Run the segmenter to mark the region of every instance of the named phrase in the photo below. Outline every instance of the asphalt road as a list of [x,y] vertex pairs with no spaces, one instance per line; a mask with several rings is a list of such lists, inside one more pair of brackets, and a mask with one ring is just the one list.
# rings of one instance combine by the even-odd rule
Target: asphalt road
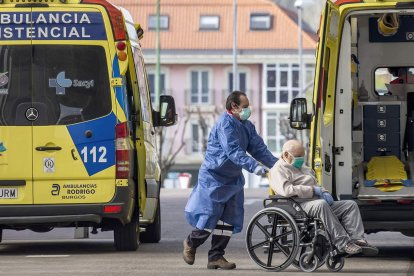
[[[183,210],[190,190],[162,190],[162,221],[163,225],[162,240],[159,244],[142,244],[137,252],[116,252],[113,247],[112,232],[107,232],[91,235],[89,239],[74,239],[74,229],[55,229],[50,232],[41,234],[28,231],[3,231],[3,241],[0,245],[0,275],[181,275],[270,275],[265,271],[259,268],[249,257],[245,249],[244,232],[233,236],[226,252],[226,259],[237,262],[237,269],[233,271],[212,271],[206,269],[209,241],[197,250],[196,263],[192,266],[185,264],[181,258],[182,241],[192,228],[184,221]],[[398,233],[380,233],[368,235],[368,240],[381,249],[378,257],[356,257],[346,259],[345,268],[338,274],[355,275],[414,275],[414,238],[406,237]],[[255,213],[261,209],[261,199],[266,195],[267,189],[246,190],[245,213],[245,226]],[[279,275],[306,275],[292,266]],[[339,273],[330,273],[324,266],[317,271],[324,275],[333,275]]]

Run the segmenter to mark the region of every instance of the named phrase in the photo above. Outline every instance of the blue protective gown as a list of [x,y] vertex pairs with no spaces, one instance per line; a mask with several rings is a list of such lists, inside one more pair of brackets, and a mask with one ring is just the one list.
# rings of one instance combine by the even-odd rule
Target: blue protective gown
[[[245,181],[242,172],[242,168],[252,173],[259,164],[256,160],[270,168],[275,164],[277,158],[273,156],[264,143],[262,138],[258,135],[253,124],[249,120],[241,121],[226,112],[220,116],[210,133],[205,158],[199,171],[198,182],[194,188],[185,208],[185,215],[187,220],[192,226],[202,230],[205,229],[213,230],[219,219],[235,227],[232,233],[237,233],[241,231],[243,226],[244,210],[244,185]],[[247,151],[252,157],[246,154]]]

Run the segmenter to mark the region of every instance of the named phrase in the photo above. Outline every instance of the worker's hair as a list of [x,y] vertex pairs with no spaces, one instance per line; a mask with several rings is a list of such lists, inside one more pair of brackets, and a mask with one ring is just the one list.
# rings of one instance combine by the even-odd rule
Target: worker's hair
[[230,111],[232,109],[231,104],[233,102],[239,106],[240,104],[240,96],[242,95],[246,97],[247,97],[245,93],[240,91],[234,91],[227,97],[226,104],[226,109]]

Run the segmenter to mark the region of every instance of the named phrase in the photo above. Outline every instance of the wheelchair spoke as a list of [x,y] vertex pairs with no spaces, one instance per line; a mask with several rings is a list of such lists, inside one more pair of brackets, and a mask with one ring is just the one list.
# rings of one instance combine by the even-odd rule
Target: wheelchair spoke
[[292,234],[292,231],[288,231],[290,232],[286,232],[279,235],[273,238],[276,240],[277,240],[281,238],[289,235]]
[[270,244],[273,245],[271,244],[276,245],[279,249],[280,250],[287,256],[289,256],[290,252],[289,254],[289,250],[285,250],[287,249],[284,247],[276,241],[275,241],[272,243]]
[[267,240],[265,241],[264,241],[253,246],[249,247],[249,250],[254,250],[260,247],[261,247],[266,244],[270,242]]
[[272,263],[273,252],[274,248],[274,244],[272,241],[269,246],[268,255],[267,266],[270,267]]
[[277,225],[277,214],[275,214],[273,220],[272,232],[271,235],[272,237],[276,235]]
[[257,221],[256,220],[255,225],[267,236],[265,237],[270,238],[271,236],[269,232],[262,226],[264,225],[262,225]]

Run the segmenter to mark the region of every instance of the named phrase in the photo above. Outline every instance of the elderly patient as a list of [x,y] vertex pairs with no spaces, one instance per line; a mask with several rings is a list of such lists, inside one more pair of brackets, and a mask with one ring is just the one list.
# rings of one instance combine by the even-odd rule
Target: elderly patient
[[270,170],[270,186],[277,194],[286,197],[296,197],[310,200],[300,204],[306,213],[312,217],[317,217],[321,219],[336,248],[341,252],[352,255],[353,254],[363,253],[367,255],[377,255],[378,249],[368,244],[364,237],[364,230],[358,206],[354,201],[350,200],[334,201],[330,193],[318,185],[314,171],[303,165],[304,161],[305,149],[299,141],[291,140],[285,143],[283,147],[282,156]]

